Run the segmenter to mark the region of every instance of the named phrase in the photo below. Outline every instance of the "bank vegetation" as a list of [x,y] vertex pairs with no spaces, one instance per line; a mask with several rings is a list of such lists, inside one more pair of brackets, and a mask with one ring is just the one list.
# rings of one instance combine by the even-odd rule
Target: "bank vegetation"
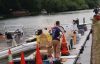
[[14,14],[18,13],[16,14],[21,13],[24,15],[24,14],[27,15],[33,15],[41,13],[42,10],[44,10],[48,13],[54,13],[68,11],[80,10],[87,9],[91,9],[100,5],[100,0],[0,0],[0,15],[3,15],[1,16],[6,15],[12,15],[15,11],[16,13]]

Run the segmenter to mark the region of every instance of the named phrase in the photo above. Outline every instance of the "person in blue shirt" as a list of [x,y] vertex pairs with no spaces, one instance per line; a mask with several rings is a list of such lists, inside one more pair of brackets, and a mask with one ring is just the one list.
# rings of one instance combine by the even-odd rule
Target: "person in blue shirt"
[[54,27],[52,29],[52,42],[54,50],[54,56],[55,58],[59,58],[60,54],[60,50],[61,46],[60,44],[61,32],[65,32],[64,28],[61,26],[60,27],[60,22],[58,21],[56,21],[56,23]]

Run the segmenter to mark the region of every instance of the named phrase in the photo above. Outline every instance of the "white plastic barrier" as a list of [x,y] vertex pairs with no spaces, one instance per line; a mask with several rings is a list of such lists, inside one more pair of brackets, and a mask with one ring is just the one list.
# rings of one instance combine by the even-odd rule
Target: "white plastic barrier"
[[[25,43],[21,45],[11,48],[10,49],[12,53],[12,54],[16,54],[22,52],[20,51],[25,51],[33,49],[36,49],[36,42],[33,42],[29,43]],[[0,51],[0,58],[2,58],[8,56],[8,49],[6,50]]]

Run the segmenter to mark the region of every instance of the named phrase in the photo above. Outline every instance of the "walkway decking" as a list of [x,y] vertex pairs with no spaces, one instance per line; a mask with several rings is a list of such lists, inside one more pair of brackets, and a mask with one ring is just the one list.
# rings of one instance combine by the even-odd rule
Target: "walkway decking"
[[86,64],[91,64],[91,52],[92,40],[92,35],[90,35],[90,37],[88,38],[90,38],[86,43],[84,49],[84,51],[80,56],[77,63]]

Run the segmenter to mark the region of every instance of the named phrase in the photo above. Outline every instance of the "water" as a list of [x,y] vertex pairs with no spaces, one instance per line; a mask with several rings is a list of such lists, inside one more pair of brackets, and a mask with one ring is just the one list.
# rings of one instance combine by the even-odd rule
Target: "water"
[[79,11],[75,11],[67,12],[63,12],[53,15],[40,15],[36,16],[24,17],[9,19],[4,20],[0,20],[0,32],[5,33],[3,32],[10,31],[14,31],[19,28],[24,32],[24,38],[22,39],[25,39],[31,36],[32,35],[34,35],[36,30],[39,28],[47,27],[51,27],[54,26],[55,21],[59,20],[61,23],[62,24],[71,24],[74,19],[78,18],[81,25],[82,22],[83,24],[83,18],[85,18],[86,23],[90,23],[93,21],[90,20],[93,16],[94,15],[93,10],[83,10]]
[[18,18],[6,20],[1,20],[0,23],[7,25],[18,25],[31,26],[45,26],[50,25],[50,26],[54,24],[55,21],[57,20],[61,21],[61,24],[67,24],[72,23],[72,20],[78,18],[79,18],[79,19],[82,24],[83,17],[85,17],[86,21],[86,23],[91,23],[89,21],[91,17],[92,19],[93,14],[92,10],[84,10],[80,11],[76,11],[70,12],[63,13],[65,12],[53,15],[41,15],[37,16],[25,17]]
[[62,24],[71,24],[73,20],[74,19],[79,18],[80,23],[83,23],[83,18],[85,17],[86,24],[87,23],[91,23],[90,19],[92,18],[94,14],[93,11],[94,10],[80,10],[82,11],[78,11],[64,12],[53,15],[43,15],[35,16],[27,17],[23,17],[11,19],[4,20],[0,20],[0,32],[7,30],[8,29],[3,28],[3,26],[8,25],[8,26],[11,25],[22,25],[25,27],[23,29],[25,33],[29,33],[30,30],[30,34],[34,33],[34,31],[38,28],[48,27],[46,26],[51,27],[54,25],[55,21],[59,20],[61,23]]

